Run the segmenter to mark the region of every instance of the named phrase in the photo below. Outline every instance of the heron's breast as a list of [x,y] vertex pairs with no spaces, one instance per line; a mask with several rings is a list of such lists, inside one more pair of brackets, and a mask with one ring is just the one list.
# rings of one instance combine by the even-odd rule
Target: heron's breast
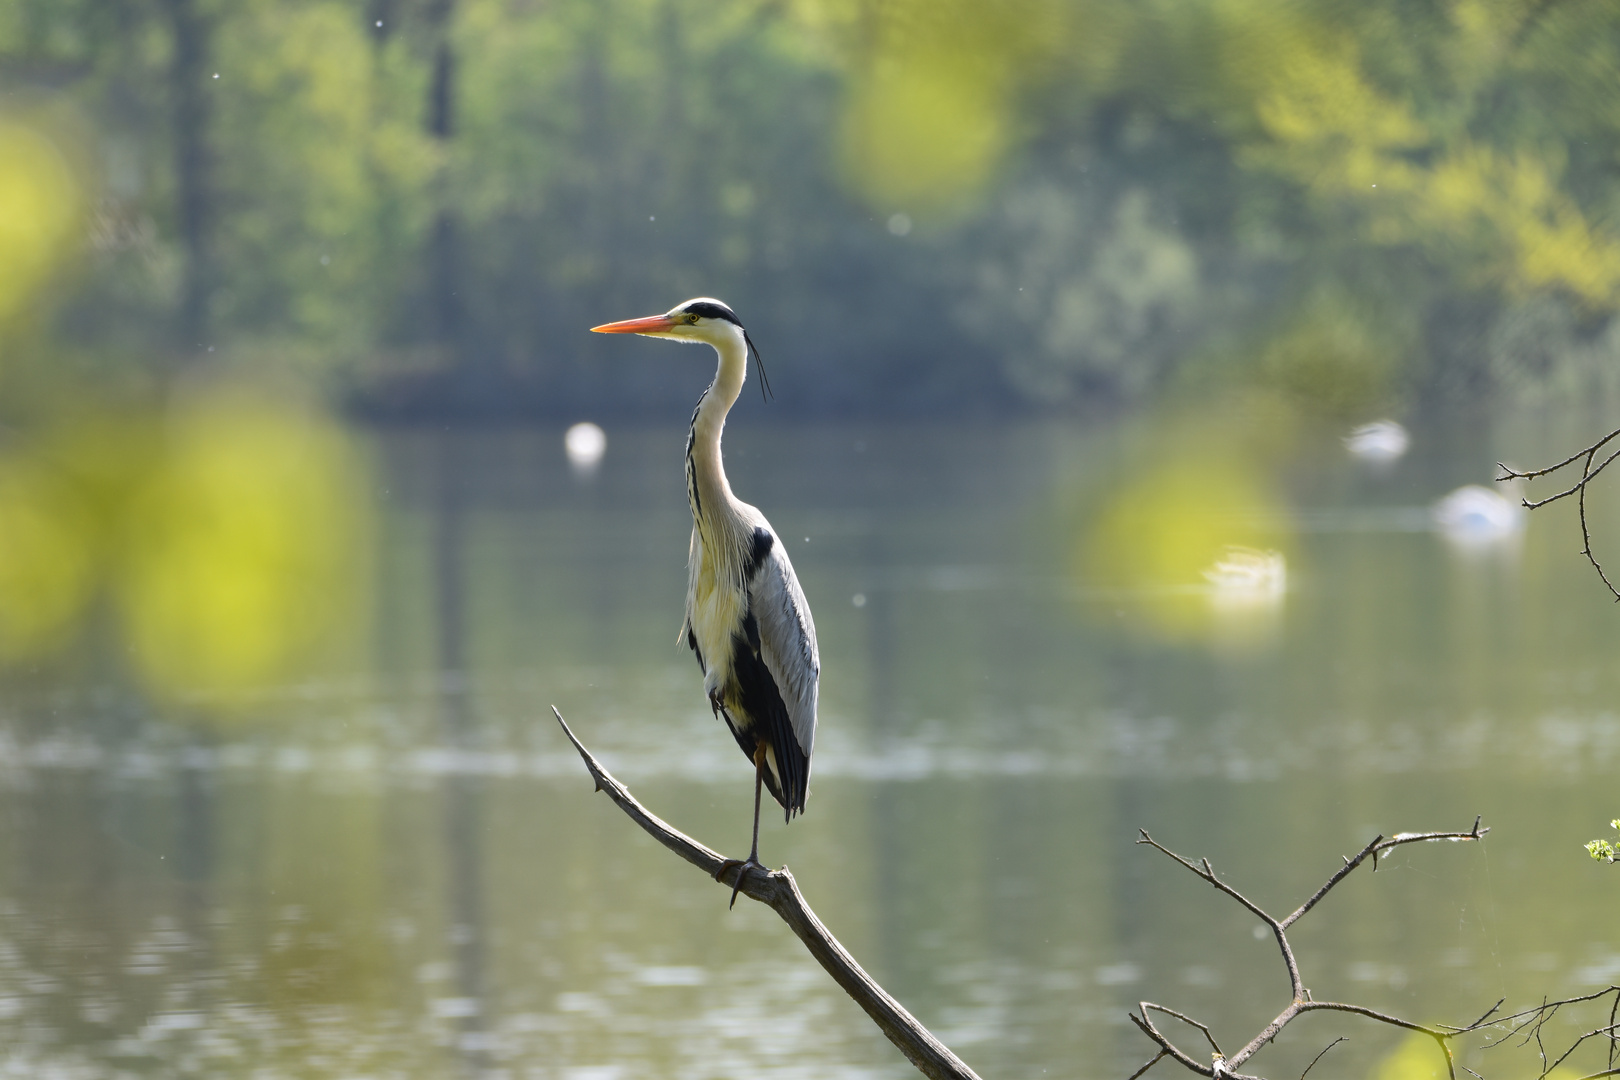
[[732,672],[733,639],[741,633],[747,610],[747,597],[744,591],[711,573],[700,573],[693,589],[691,620],[691,628],[708,667],[713,686],[724,687],[733,681]]

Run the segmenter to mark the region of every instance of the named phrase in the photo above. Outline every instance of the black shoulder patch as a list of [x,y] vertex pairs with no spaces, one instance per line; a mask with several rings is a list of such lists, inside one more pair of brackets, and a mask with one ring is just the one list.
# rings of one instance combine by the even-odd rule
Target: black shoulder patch
[[700,299],[687,303],[681,310],[686,313],[696,315],[704,318],[717,319],[730,322],[741,327],[740,319],[736,315],[727,305],[711,299]]
[[762,527],[757,527],[753,534],[749,553],[744,572],[744,581],[751,580],[770,553],[775,543],[775,538],[770,531]]

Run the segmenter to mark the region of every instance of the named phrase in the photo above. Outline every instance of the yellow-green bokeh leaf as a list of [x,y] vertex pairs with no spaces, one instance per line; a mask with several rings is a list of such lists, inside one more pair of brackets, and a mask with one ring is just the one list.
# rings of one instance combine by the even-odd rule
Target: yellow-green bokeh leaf
[[1172,458],[1132,480],[1105,501],[1080,548],[1077,571],[1086,584],[1135,593],[1131,609],[1141,611],[1148,630],[1169,638],[1191,637],[1212,627],[1208,572],[1236,549],[1275,551],[1285,560],[1291,530],[1286,505],[1263,470],[1242,455],[1215,453]]
[[982,191],[1021,130],[1019,99],[1032,86],[1045,80],[1071,52],[1073,8],[1050,0],[1013,0],[995,5],[963,0],[895,0],[881,5],[839,11],[844,5],[822,3],[819,15],[803,12],[800,17],[844,23],[854,58],[840,130],[840,149],[845,176],[862,197],[877,209],[923,215],[957,210]]
[[980,190],[999,160],[1007,142],[1011,118],[1001,90],[970,70],[957,70],[945,62],[933,67],[912,63],[883,68],[856,84],[843,121],[843,152],[846,170],[869,201],[881,207],[902,207],[924,214]]
[[365,489],[355,453],[336,428],[296,410],[227,396],[192,403],[174,418],[164,459],[132,514],[126,569],[119,586],[124,614],[142,672],[156,689],[174,692],[201,688],[230,691],[296,676],[312,650],[352,623],[363,589],[363,549],[367,531]]
[[79,185],[68,162],[53,143],[40,132],[16,122],[0,119],[0,322],[9,318],[27,303],[74,244],[81,211],[82,198]]
[[72,497],[72,492],[35,466],[25,462],[9,462],[0,468],[0,658],[17,659],[39,655],[61,644],[70,633],[93,587],[92,526],[87,513]]
[[1375,1067],[1372,1074],[1372,1080],[1443,1080],[1448,1076],[1446,1060],[1437,1042],[1431,1037],[1413,1033],[1400,1042],[1396,1049]]

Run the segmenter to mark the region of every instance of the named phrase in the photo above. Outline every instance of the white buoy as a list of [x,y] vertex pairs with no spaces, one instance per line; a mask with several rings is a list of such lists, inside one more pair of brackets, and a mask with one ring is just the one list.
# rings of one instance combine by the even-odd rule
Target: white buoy
[[602,427],[587,421],[574,424],[566,432],[564,442],[566,454],[571,466],[578,472],[585,473],[594,470],[604,456],[606,447],[606,437]]
[[1485,548],[1516,540],[1522,532],[1525,512],[1516,502],[1496,491],[1479,485],[1466,485],[1453,491],[1434,504],[1432,514],[1436,526],[1447,539],[1465,548]]
[[1403,456],[1409,447],[1410,439],[1407,431],[1400,423],[1390,420],[1380,420],[1356,427],[1343,441],[1349,453],[1357,459],[1375,465],[1389,465]]

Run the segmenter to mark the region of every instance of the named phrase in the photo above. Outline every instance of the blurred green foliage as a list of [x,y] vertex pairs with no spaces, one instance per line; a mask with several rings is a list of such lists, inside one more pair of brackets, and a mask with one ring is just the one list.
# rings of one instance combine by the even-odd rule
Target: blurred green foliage
[[72,410],[11,439],[0,457],[0,663],[33,662],[84,646],[100,627],[110,627],[123,643],[129,677],[158,697],[207,695],[218,705],[309,672],[324,654],[358,648],[370,536],[363,463],[338,428],[284,398],[238,385],[191,393],[162,408],[106,405]]
[[[0,64],[8,109],[70,106],[89,130],[90,255],[56,324],[73,347],[147,362],[297,368],[379,412],[634,410],[691,398],[691,374],[672,366],[623,374],[582,328],[707,292],[732,300],[782,367],[792,407],[825,411],[1129,404],[1215,380],[1284,393],[1309,412],[1355,417],[1407,403],[1536,384],[1613,387],[1620,292],[1620,18],[1600,0],[1372,2],[1031,0],[989,5],[956,0],[92,0],[0,0]],[[0,275],[32,274],[48,259],[13,245]]]
[[0,438],[0,664],[21,665],[80,652],[108,625],[122,641],[128,676],[154,695],[170,698],[209,694],[222,703],[308,671],[318,653],[354,639],[363,598],[369,532],[364,463],[338,427],[274,379],[207,371],[136,387],[101,380],[41,330],[76,257],[85,220],[83,190],[72,163],[70,130],[46,111],[0,123],[0,385],[6,390]]

